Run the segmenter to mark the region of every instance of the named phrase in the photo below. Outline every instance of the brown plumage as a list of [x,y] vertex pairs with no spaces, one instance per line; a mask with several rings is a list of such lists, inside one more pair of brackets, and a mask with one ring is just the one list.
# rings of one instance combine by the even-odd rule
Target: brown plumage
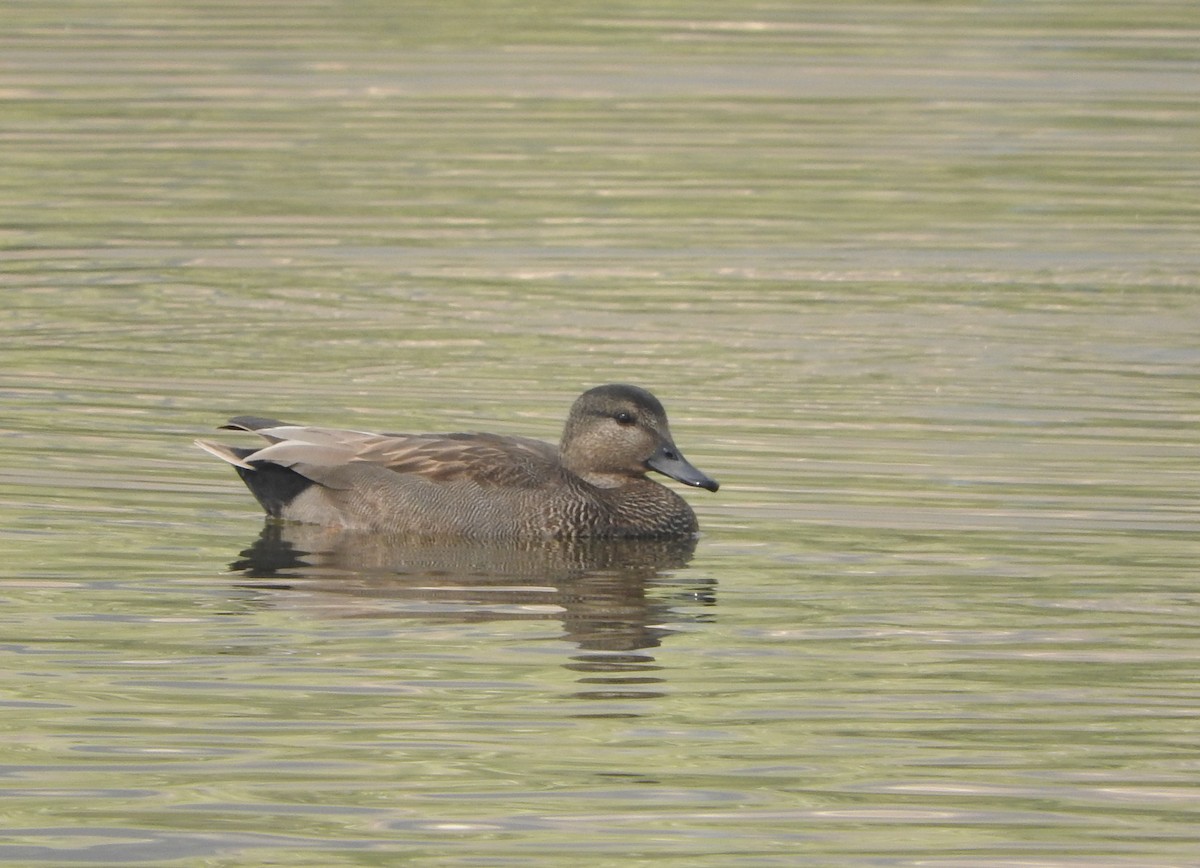
[[572,406],[559,447],[528,438],[481,433],[428,435],[382,434],[290,425],[262,417],[238,416],[224,428],[255,432],[269,442],[257,450],[201,440],[197,445],[233,466],[269,515],[278,518],[367,531],[490,539],[604,537],[678,537],[696,533],[695,513],[677,493],[645,476],[652,469],[685,483],[716,492],[718,484],[686,461],[674,445],[662,405],[646,390],[630,385],[606,385],[586,391]]

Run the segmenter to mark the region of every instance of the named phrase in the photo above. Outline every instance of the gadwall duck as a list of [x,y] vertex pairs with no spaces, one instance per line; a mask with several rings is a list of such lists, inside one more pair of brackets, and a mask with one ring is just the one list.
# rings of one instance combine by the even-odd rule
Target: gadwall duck
[[650,469],[689,485],[717,491],[718,483],[688,462],[674,444],[662,404],[649,392],[636,386],[613,384],[587,390],[573,403],[559,447],[538,440],[481,433],[426,435],[384,434],[291,425],[268,418],[239,415],[222,428],[257,433],[270,444],[256,449],[200,440],[196,445],[232,465],[270,517],[363,531],[492,539],[608,537],[661,538],[689,536],[699,529],[694,512],[680,495],[645,476]]

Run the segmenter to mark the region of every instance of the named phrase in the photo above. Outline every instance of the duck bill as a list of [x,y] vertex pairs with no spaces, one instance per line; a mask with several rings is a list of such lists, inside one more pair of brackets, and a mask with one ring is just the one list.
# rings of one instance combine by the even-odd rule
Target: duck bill
[[682,483],[715,492],[719,487],[719,483],[695,467],[683,457],[681,453],[671,444],[663,444],[647,461],[648,467]]

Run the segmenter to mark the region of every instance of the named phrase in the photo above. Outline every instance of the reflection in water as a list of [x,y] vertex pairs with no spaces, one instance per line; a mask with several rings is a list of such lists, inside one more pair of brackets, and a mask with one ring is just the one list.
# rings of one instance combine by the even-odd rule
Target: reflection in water
[[[626,652],[658,646],[671,631],[662,624],[696,617],[673,609],[679,603],[711,605],[715,599],[712,579],[680,586],[676,595],[647,595],[647,583],[661,584],[666,572],[685,568],[693,553],[696,540],[608,540],[554,541],[505,544],[354,533],[313,526],[267,521],[258,539],[230,567],[255,581],[244,586],[275,590],[302,589],[310,595],[316,594],[343,614],[348,597],[365,603],[351,612],[356,617],[394,617],[398,615],[464,621],[512,619],[560,619],[566,638],[585,651],[614,653],[576,657],[570,667],[613,676],[614,683],[628,683],[627,669],[634,668],[643,673],[654,658]],[[367,605],[368,601],[389,603],[385,609]]]

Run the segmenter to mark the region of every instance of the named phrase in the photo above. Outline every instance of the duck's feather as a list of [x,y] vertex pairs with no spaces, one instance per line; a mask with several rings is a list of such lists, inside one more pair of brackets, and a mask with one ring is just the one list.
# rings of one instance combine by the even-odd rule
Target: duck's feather
[[431,435],[379,434],[349,430],[289,425],[257,417],[237,417],[225,427],[255,432],[270,442],[260,450],[234,450],[212,442],[198,441],[202,448],[228,462],[251,470],[260,461],[285,467],[325,484],[331,469],[354,464],[370,464],[398,474],[413,474],[438,483],[466,479],[481,485],[526,488],[542,486],[555,477],[551,470],[558,466],[558,452],[555,446],[534,439],[478,433]]

